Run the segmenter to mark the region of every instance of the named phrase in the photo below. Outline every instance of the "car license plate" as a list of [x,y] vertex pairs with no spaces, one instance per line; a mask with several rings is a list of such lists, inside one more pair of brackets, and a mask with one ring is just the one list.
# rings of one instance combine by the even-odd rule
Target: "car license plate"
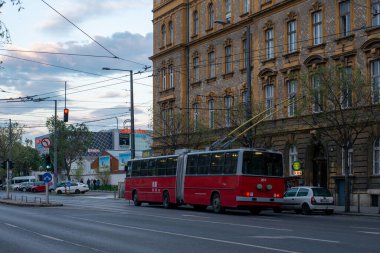
[[329,200],[327,199],[321,199],[320,202],[323,203],[329,203]]

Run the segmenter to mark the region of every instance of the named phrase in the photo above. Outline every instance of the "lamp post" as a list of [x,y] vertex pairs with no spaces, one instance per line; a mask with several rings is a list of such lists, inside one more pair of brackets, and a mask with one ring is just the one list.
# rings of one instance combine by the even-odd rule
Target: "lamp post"
[[105,67],[101,68],[104,70],[124,71],[126,71],[130,73],[130,102],[131,124],[131,159],[134,159],[135,157],[135,139],[134,120],[134,110],[133,91],[133,70],[117,69]]

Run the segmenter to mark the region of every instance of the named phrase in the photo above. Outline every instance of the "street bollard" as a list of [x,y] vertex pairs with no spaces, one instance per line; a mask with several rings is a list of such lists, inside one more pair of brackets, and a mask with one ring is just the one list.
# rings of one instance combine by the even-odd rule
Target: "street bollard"
[[380,215],[380,195],[378,195],[378,212]]
[[358,192],[358,196],[357,201],[358,201],[357,212],[360,213],[360,195]]
[[114,191],[114,199],[116,199],[116,191]]

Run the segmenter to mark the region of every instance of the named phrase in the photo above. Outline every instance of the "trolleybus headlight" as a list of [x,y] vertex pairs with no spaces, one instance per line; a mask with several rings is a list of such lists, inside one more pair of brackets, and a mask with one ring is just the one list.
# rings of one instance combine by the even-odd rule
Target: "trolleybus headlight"
[[272,185],[268,185],[266,186],[267,190],[272,190]]
[[260,190],[264,187],[263,186],[262,184],[257,184],[257,186],[256,186],[258,190]]

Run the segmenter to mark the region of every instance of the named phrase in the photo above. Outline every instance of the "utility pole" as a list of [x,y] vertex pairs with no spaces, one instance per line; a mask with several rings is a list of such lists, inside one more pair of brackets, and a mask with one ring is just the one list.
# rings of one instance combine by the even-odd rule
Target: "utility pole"
[[133,88],[133,70],[130,70],[130,100],[131,106],[130,104],[131,120],[131,159],[134,159],[135,157],[135,137],[134,118],[134,107]]
[[55,109],[54,126],[54,165],[53,163],[54,169],[54,179],[53,183],[54,189],[56,189],[58,182],[58,168],[57,170],[58,163],[57,148],[58,144],[57,135],[57,100],[54,100],[55,104]]
[[10,170],[10,165],[12,157],[12,126],[11,119],[9,119],[9,143],[8,156],[8,160],[6,164],[7,170],[7,199],[9,199],[9,186],[10,182],[9,178]]

